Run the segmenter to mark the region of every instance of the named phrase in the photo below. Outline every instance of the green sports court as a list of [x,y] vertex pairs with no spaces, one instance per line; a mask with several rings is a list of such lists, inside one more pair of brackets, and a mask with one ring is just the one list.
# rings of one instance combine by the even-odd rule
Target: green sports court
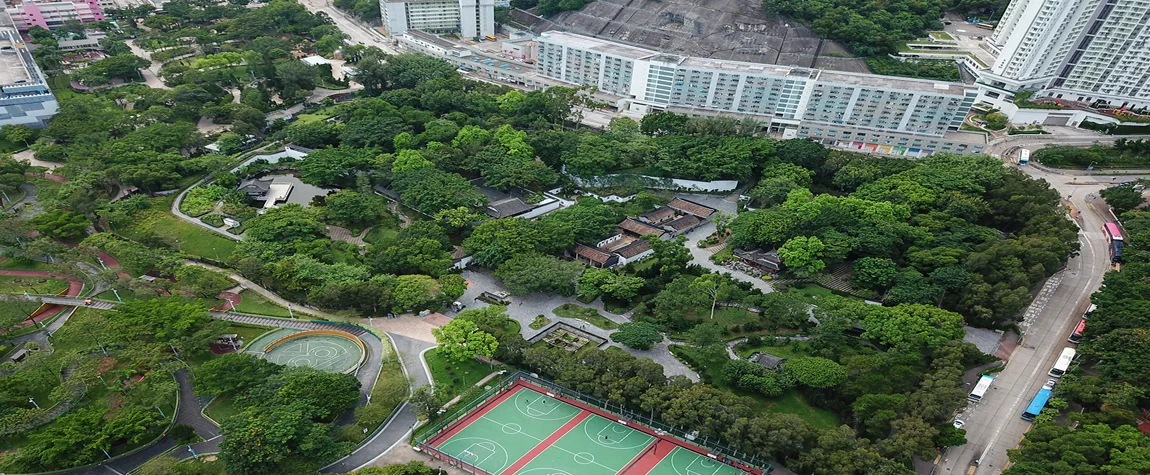
[[630,427],[624,423],[559,400],[526,384],[517,384],[424,442],[425,447],[467,465],[478,473],[497,475],[740,475],[748,473],[668,438],[657,438],[649,431]]
[[263,357],[267,360],[280,365],[291,366],[307,366],[324,371],[343,373],[352,373],[365,361],[366,351],[363,343],[355,336],[345,332],[329,330],[313,330],[289,334],[280,338],[269,344],[263,350]]

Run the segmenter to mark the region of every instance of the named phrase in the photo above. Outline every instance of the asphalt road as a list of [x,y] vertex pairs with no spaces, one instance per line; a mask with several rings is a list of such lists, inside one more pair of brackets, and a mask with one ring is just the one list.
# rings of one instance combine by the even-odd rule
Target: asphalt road
[[[966,474],[974,459],[981,456],[976,475],[1001,473],[1008,464],[1007,450],[1016,447],[1032,425],[1019,417],[1037,391],[1049,377],[1047,373],[1063,348],[1071,346],[1066,339],[1089,304],[1089,296],[1098,289],[1109,266],[1108,247],[1100,228],[1108,219],[1108,210],[1097,192],[1113,183],[1110,176],[1077,176],[1041,170],[1032,166],[1022,166],[1022,171],[1037,179],[1045,179],[1079,210],[1080,241],[1082,246],[1079,256],[1069,260],[1067,267],[1053,277],[1033,304],[1023,325],[1024,335],[1021,344],[1014,350],[1005,369],[998,374],[992,388],[979,404],[972,404],[960,417],[966,422],[968,444],[950,449],[939,463],[937,474]],[[1021,142],[1026,147],[1042,147],[1037,138]],[[997,154],[1019,143],[995,146]],[[1070,143],[1076,139],[1059,140]]]

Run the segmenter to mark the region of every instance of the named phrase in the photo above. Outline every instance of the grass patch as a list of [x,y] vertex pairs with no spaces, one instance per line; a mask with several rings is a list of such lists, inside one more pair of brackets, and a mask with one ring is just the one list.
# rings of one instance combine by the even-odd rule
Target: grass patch
[[595,309],[580,306],[568,303],[566,303],[552,310],[555,315],[562,317],[582,320],[602,329],[609,330],[618,328],[619,324],[605,317]]
[[436,393],[442,402],[446,402],[467,390],[494,370],[502,369],[504,367],[495,367],[472,359],[460,363],[449,361],[438,353],[437,349],[431,349],[424,354],[425,361],[430,369],[433,383],[436,389]]
[[316,112],[318,113],[301,114],[297,115],[297,119],[296,123],[301,124],[305,124],[322,121],[332,117],[330,114],[324,114]]
[[836,295],[832,290],[815,284],[805,283],[801,284],[797,284],[789,288],[788,291],[797,295],[805,301],[809,303],[815,304],[821,299]]
[[529,328],[536,330],[540,330],[552,321],[544,315],[539,315],[529,324]]
[[260,294],[250,290],[245,290],[240,293],[241,299],[240,303],[236,305],[235,310],[242,313],[279,317],[292,318],[291,314],[287,309],[272,302]]
[[956,39],[949,34],[943,31],[933,31],[928,33],[930,37],[939,40],[953,41]]
[[[160,297],[153,292],[149,292],[140,294],[128,289],[118,287],[114,289],[119,293],[119,299],[125,302],[140,300],[149,300]],[[97,299],[112,301],[114,302],[118,300],[112,289],[110,289],[94,296]]]
[[750,399],[755,403],[750,406],[756,413],[790,413],[798,416],[820,430],[836,427],[840,423],[836,414],[815,407],[808,404],[798,391],[793,389],[776,398],[767,398],[759,393],[746,391],[729,385],[722,376],[722,368],[729,360],[724,351],[708,355],[692,347],[681,345],[670,345],[670,351],[698,372],[705,383]]
[[377,244],[387,242],[394,242],[397,238],[400,228],[398,218],[386,212],[386,216],[381,219],[379,223],[372,227],[368,233],[364,237],[364,241],[373,244]]
[[773,345],[765,343],[761,345],[749,346],[742,346],[736,345],[736,354],[743,358],[747,358],[756,353],[765,353],[779,357],[786,358],[792,358],[806,356],[811,356],[806,352],[795,348],[789,345]]
[[49,270],[50,266],[44,262],[20,258],[21,259],[8,258],[1,262],[0,263],[0,269],[11,270]]
[[50,295],[54,295],[67,289],[69,285],[67,281],[52,278],[44,277],[6,276],[0,276],[0,293],[8,293],[17,294],[25,292],[37,294]]
[[222,423],[229,418],[234,416],[242,411],[242,406],[236,403],[236,399],[232,393],[223,393],[214,398],[204,411],[207,416],[218,423]]
[[174,197],[166,197],[153,200],[151,207],[136,214],[132,224],[118,230],[124,237],[140,242],[147,242],[158,237],[174,248],[187,254],[203,258],[224,261],[233,254],[238,242],[224,237],[176,217],[169,212]]

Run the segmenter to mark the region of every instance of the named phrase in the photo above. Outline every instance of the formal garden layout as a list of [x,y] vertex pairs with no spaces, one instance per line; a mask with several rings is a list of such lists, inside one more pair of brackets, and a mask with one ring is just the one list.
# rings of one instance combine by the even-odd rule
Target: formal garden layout
[[[410,455],[411,465],[360,468],[361,475],[433,475],[429,456],[495,473],[759,474],[770,465],[802,474],[908,474],[915,460],[934,460],[941,449],[966,444],[966,432],[953,421],[969,393],[963,376],[999,359],[962,340],[970,328],[1013,331],[1042,285],[1080,251],[1079,231],[1052,186],[988,156],[940,153],[916,160],[851,153],[806,140],[769,138],[754,120],[657,112],[589,128],[580,119],[605,107],[589,88],[561,87],[527,91],[471,79],[446,62],[420,54],[395,54],[352,40],[328,14],[291,0],[211,2],[173,0],[160,12],[149,6],[108,10],[109,21],[28,30],[29,42],[59,101],[59,112],[44,129],[0,128],[0,147],[36,160],[0,159],[0,473],[108,470],[126,473],[267,475],[356,470],[407,436],[437,453]],[[1074,369],[1061,380],[1005,473],[1145,473],[1146,437],[1136,432],[1150,395],[1145,279],[1149,229],[1142,184],[1131,183],[1101,192],[1127,231],[1124,267],[1107,275]],[[880,57],[926,29],[907,18],[937,19],[942,7],[907,8],[906,2],[857,6],[830,0],[806,7],[774,1],[765,10],[811,21],[819,34],[843,41],[862,56]],[[1051,166],[1136,167],[1147,158],[1147,142],[1131,140],[1085,149],[1047,148],[1033,156]],[[712,191],[656,188],[638,175],[699,181],[736,180],[738,188]],[[80,61],[60,44],[99,31],[102,60]],[[335,7],[378,21],[378,2],[335,0]],[[518,0],[516,6],[551,14],[587,4]],[[950,74],[926,65],[895,65],[872,59],[879,66],[927,76]],[[332,63],[314,67],[298,59],[314,54]],[[858,38],[857,31],[888,31],[882,38]]]

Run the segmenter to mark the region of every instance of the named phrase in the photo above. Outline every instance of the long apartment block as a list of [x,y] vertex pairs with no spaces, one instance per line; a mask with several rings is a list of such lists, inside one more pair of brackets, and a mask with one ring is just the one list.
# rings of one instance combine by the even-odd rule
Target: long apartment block
[[667,110],[698,116],[722,114],[747,116],[764,122],[771,132],[787,137],[813,138],[829,145],[869,152],[916,156],[939,152],[980,153],[986,141],[984,134],[958,130],[978,95],[977,88],[956,83],[912,79],[673,55],[566,32],[543,32],[538,39],[536,74],[571,84],[596,86],[601,92],[620,97],[619,109],[636,111]]

